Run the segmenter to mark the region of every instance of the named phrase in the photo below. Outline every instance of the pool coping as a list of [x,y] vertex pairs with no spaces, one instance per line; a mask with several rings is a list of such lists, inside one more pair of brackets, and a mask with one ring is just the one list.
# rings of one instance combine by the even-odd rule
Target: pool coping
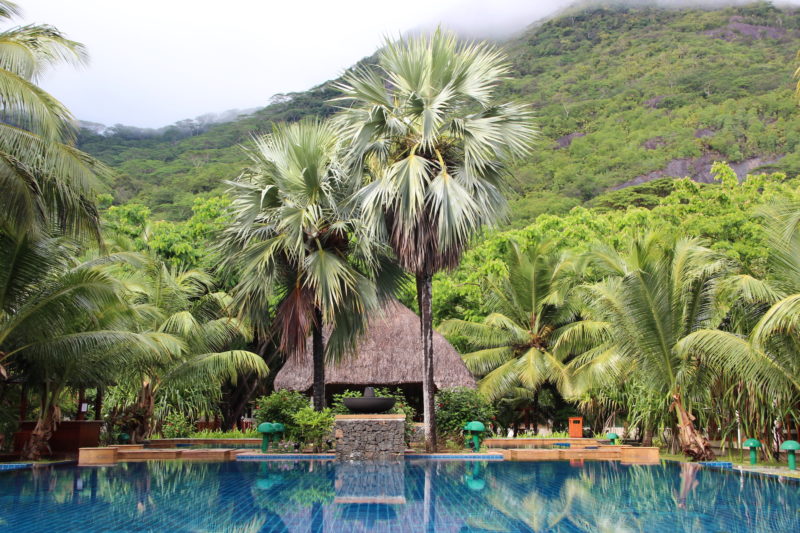
[[64,460],[46,462],[22,462],[0,463],[0,472],[16,471],[21,470],[41,468],[52,466],[77,465],[77,460],[66,459]]

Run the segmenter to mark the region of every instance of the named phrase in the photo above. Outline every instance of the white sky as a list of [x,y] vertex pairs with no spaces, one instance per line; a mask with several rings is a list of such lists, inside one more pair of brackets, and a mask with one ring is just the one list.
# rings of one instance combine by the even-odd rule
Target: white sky
[[[438,22],[441,13],[452,12],[454,6],[466,4],[463,0],[402,0],[398,2],[375,0],[310,1],[306,0],[230,0],[223,2],[204,0],[140,0],[133,2],[117,0],[20,0],[24,22],[49,23],[87,46],[92,60],[87,68],[60,67],[41,81],[42,86],[67,105],[78,118],[110,125],[117,123],[154,128],[206,113],[265,106],[274,93],[304,90],[340,74],[342,70],[376,50],[384,35],[397,35],[410,29]],[[489,2],[468,1],[475,14],[489,10]],[[498,0],[491,10],[503,14],[502,5],[515,0]],[[495,23],[507,22],[507,18],[494,16]]]
[[[441,22],[452,29],[480,36],[508,35],[571,2],[562,0],[229,0],[225,2],[205,0],[17,0],[25,13],[20,23],[51,23],[71,38],[87,45],[92,60],[88,68],[60,67],[40,82],[43,87],[67,105],[79,119],[111,125],[118,123],[143,127],[158,127],[211,112],[265,106],[272,94],[304,90],[339,75],[345,68],[375,51],[385,35],[394,36],[413,29],[428,28]],[[655,0],[668,4],[674,1],[686,4],[687,0]]]

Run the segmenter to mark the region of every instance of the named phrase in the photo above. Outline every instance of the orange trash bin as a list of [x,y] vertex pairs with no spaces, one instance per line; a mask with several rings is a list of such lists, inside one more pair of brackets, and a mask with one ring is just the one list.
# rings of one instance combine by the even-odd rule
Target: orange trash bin
[[583,438],[583,417],[571,417],[568,419],[569,435],[570,438]]

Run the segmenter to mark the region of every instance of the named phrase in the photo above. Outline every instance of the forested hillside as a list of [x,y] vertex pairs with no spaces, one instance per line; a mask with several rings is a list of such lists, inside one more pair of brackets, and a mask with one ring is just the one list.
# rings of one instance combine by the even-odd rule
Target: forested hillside
[[[740,175],[765,167],[795,175],[800,167],[800,157],[795,153],[800,137],[800,118],[793,98],[795,55],[800,46],[800,13],[763,3],[742,7],[711,10],[596,8],[566,14],[530,29],[524,34],[503,44],[513,66],[512,77],[503,84],[506,96],[533,105],[542,132],[537,149],[529,159],[518,164],[510,182],[518,195],[513,201],[511,226],[522,227],[542,212],[564,212],[611,189],[663,177],[691,176],[700,181],[711,180],[709,169],[714,160],[727,160]],[[103,135],[83,131],[80,147],[115,167],[120,174],[110,185],[115,203],[138,202],[152,208],[154,218],[187,219],[195,196],[220,194],[224,189],[222,180],[236,177],[246,159],[240,146],[255,132],[268,131],[274,122],[336,112],[329,100],[337,94],[327,83],[306,92],[280,96],[264,109],[237,121],[208,127],[205,131],[175,125],[154,136],[120,127],[115,134]]]

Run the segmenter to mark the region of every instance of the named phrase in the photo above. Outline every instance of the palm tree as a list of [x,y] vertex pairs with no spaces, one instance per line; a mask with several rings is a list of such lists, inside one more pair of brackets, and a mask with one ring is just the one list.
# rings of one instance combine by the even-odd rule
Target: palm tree
[[[88,232],[98,235],[98,217],[94,204],[93,191],[98,175],[111,175],[108,168],[74,147],[76,129],[72,115],[60,102],[35,84],[48,68],[61,62],[83,63],[87,57],[82,45],[68,39],[54,27],[45,25],[27,25],[0,32],[0,140],[0,226],[3,231],[47,231],[54,227],[74,234]],[[6,0],[0,0],[0,19],[7,20],[20,13],[18,6]]]
[[773,416],[783,406],[796,406],[800,391],[800,300],[800,205],[796,202],[777,202],[761,210],[769,246],[767,266],[768,274],[766,279],[760,280],[744,274],[728,277],[725,288],[730,292],[734,302],[731,323],[729,331],[706,329],[695,332],[683,341],[682,349],[690,353],[710,359],[740,380],[737,390],[751,391],[750,398],[764,393],[770,400]]
[[[377,292],[371,274],[379,262],[373,244],[348,201],[356,185],[340,164],[338,132],[329,122],[305,121],[286,126],[276,127],[272,134],[254,139],[255,149],[250,152],[252,164],[232,186],[234,219],[226,231],[222,243],[227,258],[225,267],[238,281],[232,292],[234,307],[254,325],[260,338],[267,338],[274,328],[279,334],[279,348],[284,354],[295,356],[305,350],[307,336],[311,333],[313,360],[313,399],[315,409],[322,410],[325,400],[325,356],[337,357],[354,346],[358,335],[365,327],[365,313],[377,306]],[[331,325],[326,347],[322,332],[325,325]]]
[[120,285],[115,279],[88,263],[80,263],[76,258],[76,247],[65,239],[38,237],[24,233],[13,235],[0,232],[0,366],[4,378],[9,371],[22,376],[29,385],[40,389],[42,402],[36,426],[23,454],[29,458],[37,458],[46,448],[58,420],[58,399],[66,386],[89,382],[96,382],[144,353],[153,353],[169,340],[157,335],[138,334],[126,328],[132,312],[120,296]]
[[570,365],[573,371],[573,382],[578,389],[612,385],[616,382],[632,379],[659,397],[664,410],[675,411],[678,439],[683,452],[697,460],[708,460],[714,457],[708,442],[694,426],[691,401],[701,395],[715,378],[718,367],[710,361],[690,356],[682,347],[682,341],[694,332],[704,328],[716,327],[722,319],[715,306],[719,283],[730,268],[729,260],[705,247],[698,239],[678,239],[651,233],[634,239],[627,254],[602,246],[590,253],[591,265],[606,277],[601,281],[584,287],[585,307],[581,312],[583,319],[565,327],[554,349],[580,354]]
[[544,383],[549,382],[565,391],[568,383],[567,369],[562,356],[553,353],[552,346],[560,328],[575,319],[575,313],[568,303],[566,295],[577,279],[576,261],[568,254],[554,252],[552,242],[533,242],[523,250],[513,241],[505,261],[507,275],[498,280],[489,280],[489,304],[493,312],[479,323],[453,319],[444,322],[438,327],[441,333],[458,339],[467,345],[472,351],[463,355],[465,363],[472,373],[480,377],[479,390],[492,401],[516,392],[517,387],[535,395]]
[[436,439],[433,412],[434,387],[431,297],[432,278],[436,272],[455,268],[470,238],[485,224],[492,224],[504,215],[506,204],[502,192],[503,161],[527,154],[535,133],[530,114],[523,105],[495,102],[495,89],[510,70],[501,53],[487,44],[459,44],[455,35],[438,30],[434,34],[386,44],[379,54],[377,67],[362,66],[345,74],[338,88],[343,94],[339,101],[349,106],[337,117],[347,138],[353,170],[368,183],[359,193],[364,218],[374,233],[390,244],[401,266],[415,276],[421,319],[425,436],[427,449],[435,449]]
[[179,270],[154,257],[127,253],[105,260],[124,259],[128,262],[109,266],[124,286],[127,298],[136,316],[134,327],[143,334],[156,335],[171,342],[162,342],[159,349],[144,353],[129,362],[117,375],[117,381],[122,387],[136,391],[136,398],[132,405],[127,406],[138,423],[132,435],[133,442],[138,442],[150,435],[156,401],[171,392],[200,387],[218,389],[228,382],[236,383],[238,375],[251,372],[258,377],[265,377],[270,369],[259,355],[243,349],[250,340],[251,330],[249,326],[229,314],[231,299],[225,292],[216,291],[212,279],[207,273],[197,270]]

